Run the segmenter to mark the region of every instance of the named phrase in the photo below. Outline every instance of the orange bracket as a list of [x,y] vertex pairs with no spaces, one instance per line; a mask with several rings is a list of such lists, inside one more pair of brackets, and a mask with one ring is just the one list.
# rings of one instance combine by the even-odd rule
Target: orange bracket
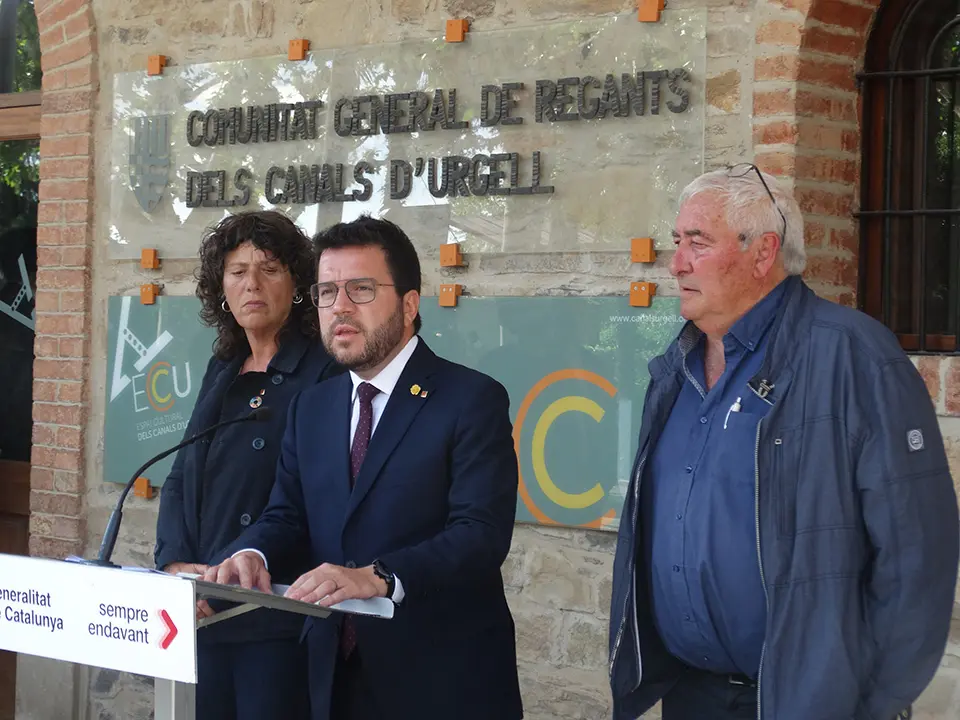
[[665,6],[665,0],[639,0],[638,13],[638,22],[659,22],[661,14]]
[[635,263],[653,263],[656,259],[656,253],[653,244],[653,238],[632,238],[631,243],[631,261]]
[[141,251],[141,267],[144,269],[158,269],[160,266],[160,262],[157,250],[153,248],[143,248]]
[[460,244],[458,243],[445,243],[440,245],[440,267],[458,267],[464,265]]
[[440,286],[439,303],[440,307],[456,307],[457,303],[457,298],[462,295],[463,287],[459,284],[444,284]]
[[134,492],[135,496],[147,499],[151,499],[153,496],[153,488],[150,484],[148,478],[141,476],[136,479],[134,486]]
[[465,41],[466,34],[469,30],[469,21],[466,19],[452,19],[446,21],[446,28],[445,41],[456,43]]
[[150,283],[151,284],[144,284],[140,286],[140,298],[141,304],[147,305],[151,305],[155,303],[160,291],[159,285]]
[[167,64],[168,57],[162,55],[151,55],[148,59],[147,74],[151,76],[162,74],[163,69]]
[[305,59],[310,46],[310,41],[306,39],[294,39],[289,41],[288,54],[288,59],[291,61],[301,61]]
[[630,293],[630,305],[634,307],[649,307],[651,304],[651,297],[655,294],[656,284],[648,282],[635,282],[631,284]]

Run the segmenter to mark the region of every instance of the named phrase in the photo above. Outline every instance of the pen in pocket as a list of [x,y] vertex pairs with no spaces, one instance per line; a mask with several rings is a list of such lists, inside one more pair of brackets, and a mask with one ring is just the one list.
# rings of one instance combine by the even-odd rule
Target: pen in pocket
[[734,403],[729,408],[725,418],[724,425],[724,430],[726,430],[730,414],[733,412],[740,412],[741,408],[741,397],[738,397]]

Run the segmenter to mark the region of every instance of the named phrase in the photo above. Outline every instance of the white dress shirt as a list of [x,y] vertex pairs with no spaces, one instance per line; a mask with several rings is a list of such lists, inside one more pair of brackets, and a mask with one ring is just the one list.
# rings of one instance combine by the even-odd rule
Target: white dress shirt
[[[376,387],[380,392],[373,398],[371,403],[373,413],[371,429],[371,440],[388,401],[394,391],[402,373],[418,344],[418,338],[415,334],[397,355],[372,379],[366,381]],[[349,374],[353,384],[350,432],[350,446],[351,448],[359,420],[360,403],[357,389],[364,380],[351,370]],[[398,605],[403,599],[405,594],[400,578],[395,576],[395,588],[391,599]],[[253,548],[249,548],[236,552],[255,552],[264,560],[265,566],[267,561],[262,552]]]
[[[371,432],[371,440],[377,427],[378,422],[389,399],[394,390],[405,367],[416,347],[418,342],[418,338],[415,334],[391,362],[386,366],[373,378],[367,382],[376,387],[380,391],[372,400],[372,406],[373,414]],[[354,372],[350,370],[349,374],[353,384],[350,436],[350,445],[351,449],[358,422],[360,406],[357,387],[365,381]]]

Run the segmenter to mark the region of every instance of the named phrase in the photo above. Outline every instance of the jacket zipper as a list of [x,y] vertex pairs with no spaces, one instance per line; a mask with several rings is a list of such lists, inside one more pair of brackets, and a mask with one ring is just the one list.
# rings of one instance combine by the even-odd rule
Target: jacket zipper
[[[612,680],[613,670],[626,622],[627,605],[631,596],[635,593],[636,581],[636,558],[634,554],[631,558],[630,580],[631,584],[625,596],[620,624],[609,663],[608,673]],[[640,478],[646,458],[646,449],[639,460],[637,470],[634,476],[634,506],[632,520],[632,526],[636,533],[636,522],[638,513]],[[635,647],[637,663],[639,674],[641,667],[641,661],[637,618],[636,613],[636,598],[633,604],[633,618],[635,626]]]
[[[764,591],[766,611],[769,617],[769,598],[766,585],[763,566],[760,536],[760,511],[759,494],[760,490],[759,459],[760,433],[763,417],[758,422],[756,435],[755,452],[755,524],[757,556],[761,582]],[[762,720],[761,687],[766,645],[766,636],[762,645],[757,684],[757,720]]]

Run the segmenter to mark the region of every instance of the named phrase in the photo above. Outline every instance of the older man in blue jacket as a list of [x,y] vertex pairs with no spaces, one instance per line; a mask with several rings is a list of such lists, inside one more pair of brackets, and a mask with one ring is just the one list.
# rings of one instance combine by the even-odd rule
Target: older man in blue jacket
[[620,529],[614,570],[609,665],[615,720],[638,717],[661,699],[664,720],[891,720],[905,713],[930,681],[944,652],[954,603],[960,540],[957,503],[934,410],[924,383],[890,331],[867,316],[816,297],[799,277],[805,266],[802,219],[795,200],[753,165],[742,165],[701,176],[682,192],[670,271],[678,280],[686,326],[665,353],[652,361],[637,455]]

